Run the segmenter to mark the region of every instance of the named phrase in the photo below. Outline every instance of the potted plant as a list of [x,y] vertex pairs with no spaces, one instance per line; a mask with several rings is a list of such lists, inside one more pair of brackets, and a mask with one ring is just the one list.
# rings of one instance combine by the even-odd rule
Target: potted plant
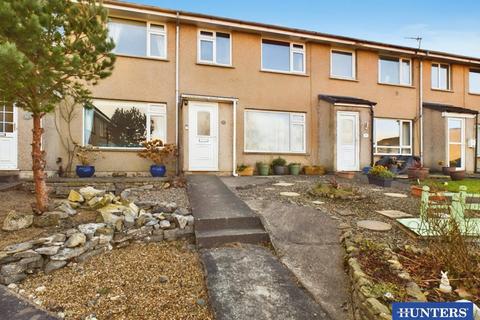
[[95,168],[92,164],[98,157],[99,149],[89,145],[86,146],[77,146],[77,150],[75,155],[81,164],[76,166],[76,173],[78,177],[83,178],[92,177],[95,172]]
[[320,165],[307,165],[309,166],[304,166],[304,173],[307,175],[324,175],[326,172],[324,167]]
[[409,167],[407,169],[407,174],[409,179],[422,180],[426,179],[428,176],[429,172],[429,168],[423,167],[418,157],[415,157],[414,160],[413,164]]
[[299,163],[290,163],[288,167],[289,167],[289,170],[290,174],[295,175],[299,175],[301,168],[301,164]]
[[175,144],[165,144],[159,139],[153,139],[155,140],[145,141],[141,143],[143,149],[138,152],[137,155],[142,158],[149,159],[155,163],[150,167],[150,172],[153,177],[162,177],[165,175],[166,171],[165,161],[172,157],[176,156],[177,149]]
[[251,166],[246,165],[242,164],[238,166],[237,167],[237,171],[239,176],[253,176],[254,168]]
[[280,157],[273,159],[272,163],[273,171],[275,175],[284,175],[288,173],[287,171],[286,160],[283,158]]
[[393,172],[389,171],[386,167],[380,165],[376,165],[372,167],[367,175],[369,183],[384,187],[390,187],[393,179],[395,175]]
[[460,169],[457,165],[457,161],[455,160],[451,160],[449,164],[450,164],[448,174],[453,181],[457,181],[462,180],[465,178],[465,170],[458,170]]
[[452,169],[452,167],[443,165],[446,163],[442,160],[440,160],[439,162],[438,160],[438,165],[442,167],[442,173],[445,175],[449,175],[449,174]]
[[353,179],[355,175],[355,172],[351,171],[338,171],[334,174],[340,178],[349,179]]
[[256,165],[258,174],[262,176],[268,176],[270,167],[269,166],[268,164],[260,161],[261,162],[257,162]]

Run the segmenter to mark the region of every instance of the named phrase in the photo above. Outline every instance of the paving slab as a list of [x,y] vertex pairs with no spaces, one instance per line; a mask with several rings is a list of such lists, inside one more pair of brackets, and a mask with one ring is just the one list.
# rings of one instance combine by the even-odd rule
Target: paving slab
[[293,320],[331,319],[322,308],[304,289],[299,286],[293,274],[267,249],[263,247],[250,245],[245,245],[240,247],[229,247],[201,250],[201,256],[206,271],[207,285],[212,306],[217,320],[253,320],[289,319]]
[[45,311],[38,308],[33,304],[21,297],[15,294],[10,291],[4,286],[0,286],[0,319],[17,320],[58,320],[58,318]]
[[394,219],[403,218],[412,217],[412,215],[408,213],[402,211],[396,210],[377,210],[376,212],[380,214],[389,218]]
[[404,194],[400,193],[385,193],[383,194],[389,197],[400,198],[407,198],[408,196]]
[[392,227],[389,223],[385,223],[380,221],[372,220],[361,220],[356,223],[358,227],[373,231],[388,231],[392,229]]

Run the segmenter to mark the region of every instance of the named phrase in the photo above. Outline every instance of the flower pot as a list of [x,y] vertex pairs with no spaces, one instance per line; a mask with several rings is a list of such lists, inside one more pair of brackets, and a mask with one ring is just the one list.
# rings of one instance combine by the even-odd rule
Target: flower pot
[[277,175],[284,175],[288,174],[288,167],[286,166],[274,166],[273,169],[274,174]]
[[372,167],[368,166],[367,166],[363,168],[362,171],[363,174],[368,174],[368,173]]
[[76,168],[76,174],[81,178],[86,178],[91,177],[93,176],[95,172],[95,168],[94,166],[84,165],[77,165]]
[[250,166],[247,167],[243,169],[244,170],[238,172],[238,175],[241,176],[253,176],[254,168]]
[[269,172],[269,165],[267,164],[258,164],[257,166],[258,174],[262,176],[268,176]]
[[349,171],[338,171],[334,174],[340,178],[349,179],[353,179],[355,175],[355,172]]
[[391,184],[393,179],[388,179],[384,178],[374,175],[367,175],[369,183],[370,184],[372,184],[383,187],[391,187]]
[[299,175],[301,167],[300,164],[292,164],[290,165],[289,166],[289,170],[291,175]]
[[429,168],[422,167],[424,168],[408,168],[407,170],[407,174],[409,179],[414,179],[423,180],[427,178],[429,173]]
[[451,170],[449,173],[450,176],[453,181],[457,181],[462,180],[465,178],[465,171],[463,170]]
[[414,197],[421,197],[422,193],[423,189],[422,191],[422,186],[416,185],[412,185],[411,188],[411,195]]
[[162,177],[164,176],[166,172],[166,168],[165,165],[157,165],[153,164],[155,165],[151,165],[150,170],[150,172],[153,177]]
[[442,167],[442,173],[445,175],[449,175],[450,173],[450,171],[455,170],[457,169],[454,167]]
[[324,175],[325,173],[325,168],[322,166],[305,166],[304,169],[304,173],[307,175]]

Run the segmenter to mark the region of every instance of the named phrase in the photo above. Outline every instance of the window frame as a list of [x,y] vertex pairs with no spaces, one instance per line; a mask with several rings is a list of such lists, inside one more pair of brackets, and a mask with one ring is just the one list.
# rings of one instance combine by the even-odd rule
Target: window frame
[[[248,109],[244,109],[244,133],[243,137],[244,141],[244,153],[274,154],[305,154],[307,142],[306,141],[306,113],[304,112],[275,111],[273,110]],[[289,151],[280,151],[282,150],[274,151],[269,151],[251,150],[247,149],[247,118],[246,114],[249,112],[255,112],[279,114],[289,114]],[[292,138],[292,125],[303,125],[303,142],[302,151],[292,151],[292,144],[291,146]],[[303,116],[303,122],[293,120],[294,116]]]
[[[224,66],[233,66],[232,59],[232,50],[233,52],[232,43],[232,36],[231,32],[223,31],[217,31],[209,29],[198,29],[197,34],[197,63]],[[216,50],[217,44],[217,33],[229,34],[229,44],[230,48],[229,53],[229,63],[227,64],[217,62],[217,54]],[[212,48],[213,52],[212,57],[212,61],[206,60],[201,59],[201,40],[212,42]],[[201,32],[210,32],[214,35],[210,37],[201,34]]]
[[471,94],[480,95],[480,90],[478,91],[473,91],[471,90],[471,86],[470,73],[478,73],[480,76],[480,69],[473,68],[469,68],[468,79],[468,93]]
[[[431,73],[430,71],[431,77],[431,89],[435,90],[446,91],[450,91],[451,89],[451,65],[447,63],[433,62],[431,64]],[[432,76],[434,65],[436,65],[438,69],[437,79],[437,83],[440,84],[440,70],[441,66],[447,66],[447,77],[446,81],[447,87],[445,88],[441,88],[440,86],[436,87],[433,86],[432,80],[433,80]]]
[[[305,43],[280,40],[269,38],[261,38],[261,71],[279,73],[296,74],[305,75],[307,67],[306,64],[306,45]],[[271,41],[289,44],[289,71],[265,68],[263,65],[263,44],[264,40],[267,41]],[[294,53],[301,53],[303,56],[303,71],[295,71],[293,68],[293,59]],[[296,48],[294,47],[295,45],[302,46],[302,49]]]
[[[168,134],[168,116],[167,103],[161,102],[157,103],[136,101],[124,100],[100,99],[93,99],[92,103],[96,108],[95,103],[100,102],[118,102],[120,106],[122,104],[128,105],[133,104],[137,104],[145,109],[146,121],[146,141],[151,141],[151,135],[150,131],[151,125],[151,117],[153,116],[164,115],[165,136],[162,141],[167,144]],[[129,151],[136,151],[146,149],[143,147],[115,147],[94,146],[96,149],[108,151],[108,150]],[[86,147],[85,134],[85,111],[86,109],[83,105],[82,110],[82,140],[81,145]],[[164,111],[153,111],[151,107],[155,108],[162,107]]]
[[[398,86],[405,86],[412,87],[413,85],[413,62],[411,58],[398,57],[396,56],[379,55],[378,62],[378,83],[382,84]],[[382,70],[381,63],[382,59],[389,60],[397,59],[399,64],[399,83],[397,83],[383,82],[381,78]],[[402,83],[402,77],[403,73],[402,68],[402,62],[404,61],[409,61],[409,68],[410,72],[409,77],[409,82],[408,84]]]
[[[339,49],[335,48],[331,48],[330,53],[330,76],[331,78],[348,80],[356,80],[356,54],[355,50]],[[352,75],[351,77],[347,77],[333,74],[333,56],[334,52],[343,53],[350,53],[352,56]]]
[[[374,155],[387,156],[413,156],[413,120],[405,119],[390,118],[380,117],[375,117],[374,120],[373,141]],[[397,146],[378,146],[377,141],[377,119],[382,120],[387,120],[400,121],[400,129],[399,136],[400,144]],[[410,145],[404,144],[403,139],[402,130],[402,126],[404,122],[408,123],[410,124],[409,131],[410,141]],[[397,153],[384,153],[378,152],[378,148],[394,149],[398,149],[400,151]],[[402,149],[410,149],[410,153],[402,153]]]
[[[167,55],[168,50],[167,27],[167,25],[162,23],[158,23],[150,21],[146,21],[147,44],[146,51],[146,56],[150,58],[159,59],[167,59],[168,53]],[[151,55],[151,37],[149,37],[153,34],[154,35],[163,35],[165,40],[164,41],[164,56],[161,56]],[[151,25],[153,24],[154,25],[163,26],[164,30],[162,31],[154,30],[153,31]]]

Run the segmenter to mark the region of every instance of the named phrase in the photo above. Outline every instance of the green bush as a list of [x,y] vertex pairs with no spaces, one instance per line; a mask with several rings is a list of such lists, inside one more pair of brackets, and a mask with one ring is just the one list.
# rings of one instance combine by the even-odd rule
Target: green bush
[[278,166],[285,166],[287,162],[284,158],[279,157],[274,159],[273,158],[272,165],[273,167]]
[[371,175],[376,176],[387,179],[393,179],[395,176],[396,175],[392,172],[388,170],[389,169],[385,167],[380,165],[375,165],[369,170],[368,174]]

